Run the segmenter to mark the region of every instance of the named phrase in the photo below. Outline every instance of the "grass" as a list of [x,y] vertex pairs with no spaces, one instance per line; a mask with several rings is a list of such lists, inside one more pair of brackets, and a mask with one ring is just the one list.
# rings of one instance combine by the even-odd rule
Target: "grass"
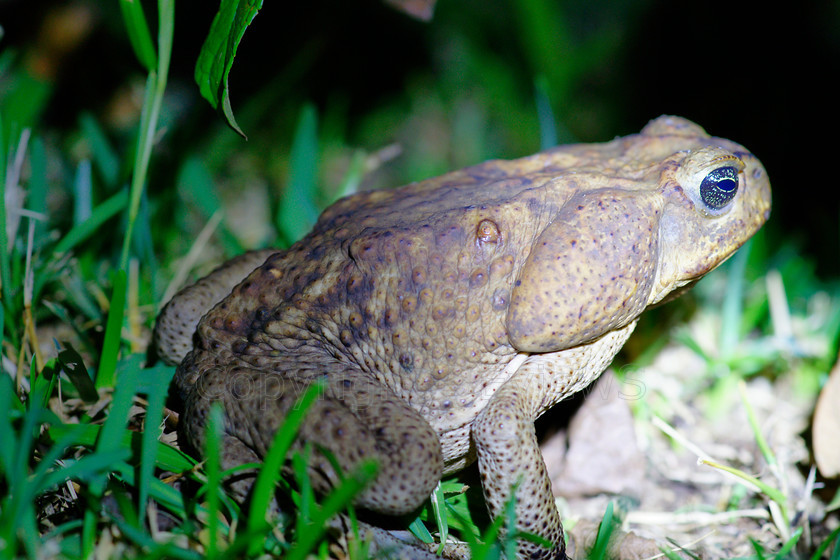
[[[79,157],[37,124],[47,102],[44,84],[27,79],[24,65],[4,53],[1,67],[16,77],[0,111],[0,282],[3,361],[0,381],[0,507],[0,557],[256,558],[268,553],[292,559],[327,555],[326,521],[340,511],[353,518],[352,497],[373,475],[373,465],[345,475],[344,483],[325,497],[312,492],[300,455],[291,460],[293,475],[287,480],[278,477],[306,403],[279,433],[259,475],[251,509],[245,513],[220,487],[225,475],[218,459],[219,417],[213,416],[205,463],[199,463],[172,445],[164,399],[173,368],[144,365],[145,344],[166,284],[180,266],[174,257],[189,252],[192,232],[209,222],[218,224],[209,253],[233,255],[249,244],[233,223],[231,205],[219,183],[224,164],[204,155],[224,152],[232,134],[225,128],[196,141],[200,148],[176,154],[169,170],[154,167],[160,152],[173,34],[174,0],[159,1],[156,25],[148,25],[138,2],[120,2],[128,39],[146,76],[139,121],[131,139],[120,141],[94,116],[82,113],[72,134],[84,148]],[[727,398],[740,380],[791,377],[812,396],[836,353],[840,320],[839,291],[806,274],[793,249],[770,252],[760,239],[697,292],[697,299],[722,325],[713,351],[686,331],[678,339],[705,361],[704,401],[711,416],[728,407]],[[265,172],[287,185],[283,195],[269,196],[271,233],[256,243],[290,244],[307,230],[321,207],[383,171],[384,151],[366,151],[336,132],[336,116],[303,101],[286,108],[289,132],[277,163]],[[512,108],[506,136],[532,139],[518,147],[524,152],[569,136],[553,110],[567,101],[583,66],[549,52],[554,34],[566,36],[562,14],[550,13],[549,2],[524,2],[518,17],[536,29],[524,47],[533,70],[534,97],[523,102],[506,83],[499,60],[476,54],[472,71],[491,77],[486,86],[497,95],[486,102]],[[838,530],[808,543],[804,520],[771,446],[763,436],[762,423],[744,397],[755,439],[775,480],[770,483],[735,467],[725,467],[760,491],[743,495],[741,502],[769,511],[779,546],[755,542],[753,558],[820,558],[838,539]],[[454,533],[471,544],[474,558],[497,558],[514,545],[510,538],[497,538],[511,515],[484,528],[459,480],[446,480],[410,527],[421,540]],[[473,138],[474,145],[457,147],[484,160],[502,146],[484,141],[486,123],[452,99],[446,109],[459,138]],[[605,558],[609,536],[618,522],[609,507],[589,558]],[[277,489],[296,505],[295,513],[276,519],[266,515]],[[408,154],[409,168],[435,170],[452,162]],[[609,40],[598,36],[575,60],[609,51]],[[795,299],[772,297],[756,286],[780,285]],[[229,112],[228,63],[217,76],[225,80],[220,104]],[[828,312],[819,314],[807,300],[826,295]],[[57,193],[73,211],[64,213],[47,203]],[[393,118],[384,112],[368,114],[369,128]],[[171,192],[146,187],[167,173]],[[264,114],[265,108],[246,104],[241,114]],[[431,121],[440,107],[421,114],[417,120]],[[519,117],[519,109],[533,101],[532,113]],[[480,106],[478,114],[490,114],[493,108]],[[248,129],[260,118],[245,118]],[[60,180],[47,174],[58,167]],[[26,106],[19,114],[8,107]],[[166,255],[159,267],[155,255]]]

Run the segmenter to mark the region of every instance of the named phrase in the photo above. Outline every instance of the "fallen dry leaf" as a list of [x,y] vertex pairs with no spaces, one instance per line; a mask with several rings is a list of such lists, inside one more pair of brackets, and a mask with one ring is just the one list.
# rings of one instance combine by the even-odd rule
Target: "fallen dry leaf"
[[543,444],[543,451],[555,495],[567,497],[604,493],[637,496],[645,473],[645,458],[637,445],[632,414],[627,400],[620,396],[620,383],[611,369],[603,374],[590,391],[583,404],[570,422],[567,434],[558,434]]
[[840,475],[840,361],[838,361],[831,373],[817,400],[812,429],[814,454],[818,468],[823,475],[828,478],[833,478]]

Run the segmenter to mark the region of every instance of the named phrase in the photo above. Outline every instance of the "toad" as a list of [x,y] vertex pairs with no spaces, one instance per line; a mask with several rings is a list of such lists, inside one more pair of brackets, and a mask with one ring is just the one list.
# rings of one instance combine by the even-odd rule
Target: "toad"
[[681,291],[720,264],[757,231],[770,215],[770,182],[760,162],[740,144],[708,135],[700,126],[679,117],[664,116],[652,121],[639,133],[604,143],[562,146],[516,160],[488,162],[392,190],[361,192],[338,201],[323,212],[310,234],[287,250],[255,252],[236,258],[174,297],[160,314],[155,335],[159,356],[178,367],[173,383],[183,402],[178,435],[190,450],[203,451],[209,407],[219,402],[224,412],[223,468],[261,459],[292,406],[309,385],[319,380],[324,386],[298,433],[297,448],[310,441],[309,474],[316,491],[327,493],[339,477],[320,449],[329,450],[346,473],[368,458],[378,463],[377,478],[356,497],[355,505],[381,514],[400,515],[417,509],[443,477],[476,461],[491,518],[501,515],[514,492],[516,531],[540,536],[549,546],[519,538],[516,555],[521,558],[565,558],[563,529],[535,435],[534,422],[547,409],[590,384],[605,369],[628,338],[643,310]]

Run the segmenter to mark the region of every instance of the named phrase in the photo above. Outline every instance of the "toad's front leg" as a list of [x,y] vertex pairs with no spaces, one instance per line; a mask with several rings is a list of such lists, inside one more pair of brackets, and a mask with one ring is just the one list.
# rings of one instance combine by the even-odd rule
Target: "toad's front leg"
[[534,427],[537,411],[527,377],[514,376],[500,388],[473,424],[472,433],[476,447],[483,490],[490,514],[494,518],[504,514],[506,506],[515,490],[515,511],[517,531],[536,535],[550,542],[551,548],[521,538],[517,545],[517,558],[562,560],[566,558],[563,528],[555,503],[547,470],[538,445]]

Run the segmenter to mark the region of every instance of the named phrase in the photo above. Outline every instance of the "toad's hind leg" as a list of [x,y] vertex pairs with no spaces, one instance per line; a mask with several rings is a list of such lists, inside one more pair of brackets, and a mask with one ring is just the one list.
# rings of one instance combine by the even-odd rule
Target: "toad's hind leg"
[[227,467],[264,457],[277,431],[308,386],[316,379],[324,379],[323,392],[308,409],[292,450],[302,450],[304,443],[312,444],[308,468],[310,479],[316,491],[326,494],[339,483],[339,477],[322,449],[328,450],[345,473],[353,472],[364,460],[373,459],[378,467],[376,479],[354,499],[356,505],[380,513],[394,515],[407,513],[419,507],[440,479],[442,468],[442,454],[438,438],[428,423],[389,389],[357,370],[347,366],[330,371],[325,375],[312,375],[311,365],[304,374],[293,366],[281,373],[273,373],[247,367],[214,365],[200,374],[187,392],[181,433],[198,452],[203,452],[205,423],[211,405],[217,401],[222,404],[225,418],[223,460]]

